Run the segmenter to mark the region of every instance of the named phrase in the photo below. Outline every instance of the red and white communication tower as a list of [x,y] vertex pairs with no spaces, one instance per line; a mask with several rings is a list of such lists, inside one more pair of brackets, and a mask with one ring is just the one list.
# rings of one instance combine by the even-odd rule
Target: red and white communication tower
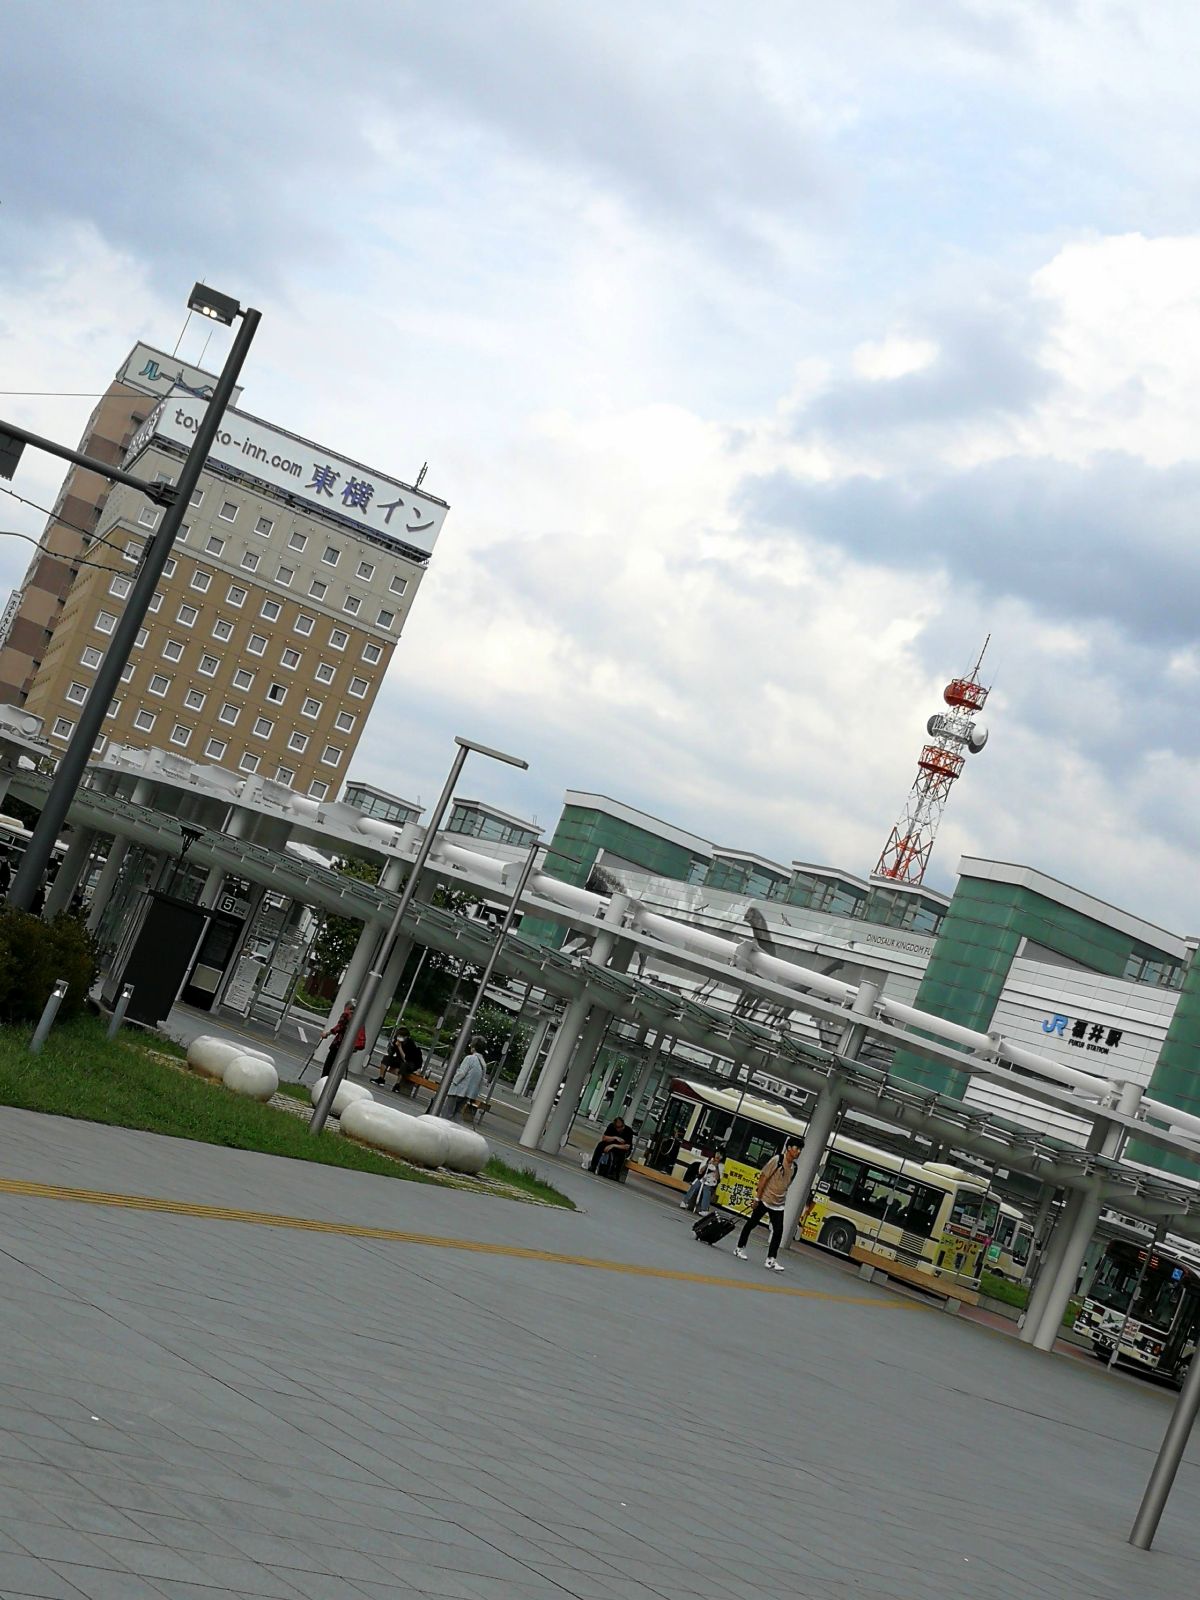
[[874,875],[919,885],[923,879],[950,789],[961,773],[966,753],[980,753],[987,742],[988,730],[978,718],[990,690],[979,682],[979,674],[990,635],[970,676],[952,680],[943,691],[948,711],[934,714],[927,723],[929,739],[919,756],[917,776],[908,795],[902,817],[893,828],[874,871]]

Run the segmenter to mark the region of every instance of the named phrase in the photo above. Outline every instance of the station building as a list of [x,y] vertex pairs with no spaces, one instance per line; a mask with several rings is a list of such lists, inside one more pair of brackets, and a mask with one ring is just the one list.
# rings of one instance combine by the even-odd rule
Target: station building
[[[733,939],[746,939],[755,924],[775,955],[855,985],[866,975],[881,977],[888,997],[980,1032],[992,1032],[1071,1066],[1137,1084],[1155,1097],[1200,1115],[1200,965],[1192,962],[1200,940],[1158,926],[1027,865],[963,857],[953,895],[798,860],[786,869],[752,852],[723,849],[604,796],[568,791],[546,868],[570,882],[597,881],[628,894],[645,908]],[[1082,1136],[1083,1127],[1001,1085],[956,1074],[943,1063],[908,1047],[879,1061],[913,1082],[1062,1137]],[[688,990],[686,976],[651,963],[646,972]],[[570,870],[557,871],[553,845],[579,858]],[[538,935],[554,943],[555,927],[539,923]],[[813,1021],[813,1042],[831,1043]],[[1148,1161],[1162,1166],[1163,1155],[1144,1153]]]

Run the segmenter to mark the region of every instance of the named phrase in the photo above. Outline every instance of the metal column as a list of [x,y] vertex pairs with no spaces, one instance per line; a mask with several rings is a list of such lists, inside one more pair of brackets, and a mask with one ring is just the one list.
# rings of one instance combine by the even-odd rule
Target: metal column
[[[88,932],[95,933],[99,927],[114,891],[130,845],[129,840],[113,836],[107,858],[94,891],[87,923]],[[148,780],[140,779],[134,785],[129,797],[131,805],[148,806],[154,789]]]
[[581,1034],[578,1045],[564,1080],[561,1096],[549,1115],[540,1148],[548,1152],[557,1152],[565,1141],[577,1112],[579,1097],[585,1079],[595,1060],[611,1018],[611,1013],[598,1006],[592,1006]]
[[535,1028],[512,1091],[519,1096],[524,1096],[527,1092],[552,1020],[552,1016],[548,1015],[540,1020]]
[[662,1053],[665,1037],[661,1031],[656,1036],[655,1043],[642,1064],[635,1085],[628,1118],[630,1125],[634,1125],[643,1105],[652,1089],[654,1074]]
[[1179,1397],[1169,1423],[1128,1541],[1138,1549],[1149,1550],[1200,1408],[1200,1353],[1193,1356]]
[[97,836],[94,830],[81,828],[75,831],[53,883],[48,891],[42,916],[47,920],[68,909],[72,898],[84,874]]
[[532,1150],[538,1149],[559,1086],[562,1082],[589,1009],[588,995],[585,987],[567,1007],[560,1022],[541,1073],[526,1122],[519,1141],[521,1148]]
[[804,1147],[797,1161],[785,1201],[783,1228],[783,1238],[785,1246],[793,1242],[801,1213],[810,1200],[814,1183],[834,1129],[841,1102],[841,1088],[844,1081],[840,1074],[833,1073],[821,1090],[811,1111],[804,1138]]
[[1030,1342],[1039,1350],[1051,1351],[1056,1341],[1067,1305],[1074,1290],[1087,1248],[1098,1223],[1104,1200],[1102,1185],[1095,1181],[1086,1189],[1078,1191],[1069,1230],[1066,1226],[1071,1207],[1060,1224],[1065,1234],[1064,1246],[1043,1303],[1042,1315]]
[[1068,1191],[1065,1204],[1043,1250],[1019,1335],[1020,1341],[1032,1344],[1038,1332],[1066,1247],[1071,1229],[1078,1214],[1082,1191]]
[[[786,1246],[793,1240],[801,1213],[811,1197],[812,1189],[836,1123],[844,1077],[834,1070],[818,1095],[809,1117],[803,1149],[795,1167],[784,1207],[783,1239]],[[850,1010],[850,1018],[839,1041],[837,1055],[851,1061],[857,1057],[866,1036],[866,1023],[856,1019],[873,1019],[883,984],[882,975],[869,976],[864,972]]]

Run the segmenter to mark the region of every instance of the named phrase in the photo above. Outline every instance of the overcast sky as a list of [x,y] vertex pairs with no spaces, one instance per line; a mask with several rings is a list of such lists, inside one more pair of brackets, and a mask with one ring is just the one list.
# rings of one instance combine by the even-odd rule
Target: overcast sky
[[[567,787],[599,790],[728,846],[870,872],[910,786],[926,720],[989,633],[990,741],[953,793],[927,881],[947,889],[964,851],[1028,864],[1180,932],[1196,931],[1200,524],[1200,18],[1187,0],[846,0],[846,4],[459,0],[439,6],[352,1],[64,4],[15,7],[0,60],[0,387],[7,391],[100,391],[137,337],[173,348],[196,276],[260,307],[264,322],[243,377],[247,408],[391,474],[425,481],[452,509],[354,764],[355,775],[430,803],[461,732],[528,757],[530,773],[469,765],[463,788],[553,827]],[[7,394],[0,413],[74,443],[91,401]],[[13,488],[48,504],[58,475],[28,451]],[[2,539],[0,584],[19,581],[31,546]],[[0,498],[0,527],[40,533],[39,515]],[[193,323],[178,353],[198,362],[205,335]]]

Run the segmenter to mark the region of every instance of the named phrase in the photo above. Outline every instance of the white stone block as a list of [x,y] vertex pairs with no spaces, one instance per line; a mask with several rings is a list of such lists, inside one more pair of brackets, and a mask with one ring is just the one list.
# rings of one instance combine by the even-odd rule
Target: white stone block
[[213,1036],[202,1036],[192,1041],[187,1053],[188,1065],[199,1074],[219,1080],[223,1079],[225,1069],[232,1060],[244,1053],[241,1046],[230,1041]]
[[[335,1095],[332,1108],[332,1113],[340,1118],[347,1107],[357,1100],[365,1100],[374,1103],[374,1098],[368,1089],[349,1080],[343,1080]],[[312,1104],[316,1107],[327,1080],[323,1075],[313,1086],[311,1093]]]
[[222,1081],[227,1089],[262,1102],[269,1101],[277,1091],[279,1082],[277,1071],[271,1061],[260,1055],[245,1053],[237,1056],[226,1066]]
[[443,1164],[455,1171],[474,1175],[482,1171],[489,1158],[490,1152],[486,1139],[480,1134],[460,1123],[436,1117],[425,1116],[422,1120],[426,1125],[433,1125],[446,1131],[447,1151]]

